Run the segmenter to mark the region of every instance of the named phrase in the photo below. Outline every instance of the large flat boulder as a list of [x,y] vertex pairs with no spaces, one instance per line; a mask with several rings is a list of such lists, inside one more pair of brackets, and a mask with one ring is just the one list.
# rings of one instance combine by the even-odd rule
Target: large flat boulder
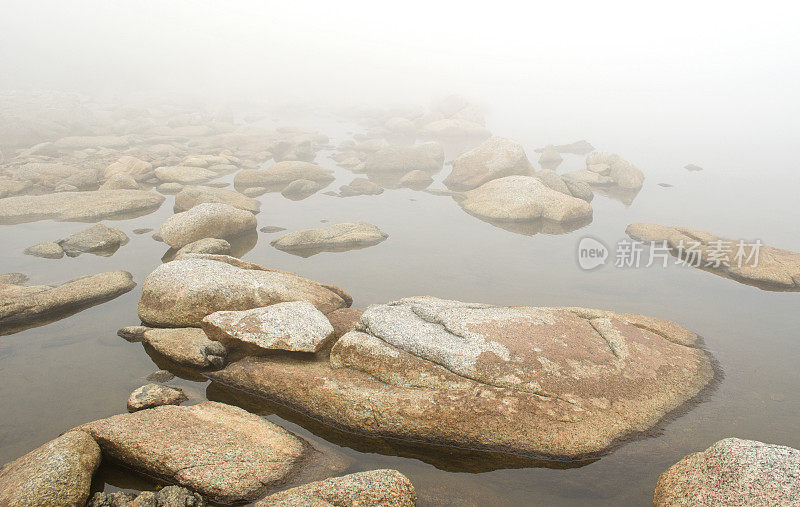
[[104,190],[80,192],[61,192],[52,194],[15,196],[0,199],[0,224],[21,223],[47,219],[66,221],[96,221],[112,218],[130,218],[144,215],[156,210],[164,200],[163,196],[148,191],[123,189],[121,190]]
[[236,188],[262,187],[273,189],[281,189],[293,181],[301,179],[313,181],[320,184],[327,184],[334,180],[333,171],[312,163],[300,161],[281,161],[266,169],[247,169],[239,171],[234,178],[234,184]]
[[665,242],[671,254],[685,261],[687,265],[700,268],[731,279],[767,290],[800,291],[800,253],[764,245],[757,246],[751,241],[722,238],[708,232],[682,227],[642,223],[632,223],[626,229],[626,233],[633,239],[648,243],[654,242],[660,248]]
[[89,307],[117,297],[133,289],[136,285],[130,273],[123,271],[114,271],[80,277],[54,287],[48,286],[0,285],[0,334],[9,334],[26,328],[51,322],[60,319]]
[[652,429],[668,414],[694,399],[715,377],[710,355],[700,348],[697,335],[672,322],[638,315],[579,308],[502,307],[421,297],[368,307],[353,330],[340,338],[332,348],[329,361],[302,361],[292,358],[246,358],[208,375],[227,385],[265,396],[325,422],[352,432],[459,447],[568,459],[575,459],[604,452],[621,440]]
[[100,464],[101,451],[94,439],[84,431],[70,431],[6,465],[0,471],[0,507],[35,507],[64,506],[83,507],[89,497],[92,476]]
[[350,306],[352,298],[338,287],[322,284],[291,273],[271,269],[224,255],[190,254],[157,267],[144,281],[138,307],[138,315],[146,324],[163,327],[200,327],[203,317],[217,311],[230,310],[246,310],[289,301],[309,301],[318,309],[326,314],[336,309]]
[[386,239],[388,235],[376,226],[365,222],[348,222],[287,233],[271,241],[271,245],[278,249],[306,257],[325,251],[339,252],[376,245]]
[[252,501],[292,476],[301,462],[313,450],[308,443],[267,420],[236,407],[214,402],[206,402],[184,407],[168,405],[115,416],[85,424],[79,428],[93,436],[105,455],[140,473],[183,486],[214,502],[227,503]]
[[256,507],[273,507],[305,505],[318,507],[349,506],[413,507],[416,503],[416,492],[410,480],[399,471],[387,469],[381,469],[351,474],[310,483],[273,494],[256,503]]
[[522,146],[517,142],[501,137],[490,137],[479,146],[462,154],[454,160],[451,173],[445,178],[444,183],[448,188],[455,190],[470,190],[478,187],[489,181],[506,176],[519,175],[530,175],[532,171],[532,165],[528,159]]
[[259,201],[246,196],[234,190],[202,186],[186,187],[175,195],[174,212],[179,212],[186,211],[199,204],[206,203],[222,203],[256,214],[260,211],[260,205]]
[[206,238],[227,238],[236,236],[256,229],[257,221],[253,213],[223,203],[201,203],[184,212],[177,213],[165,221],[159,229],[159,234],[165,243],[174,248],[180,248],[198,240]]
[[727,438],[717,442],[704,451],[688,455],[670,468],[661,475],[655,489],[653,501],[655,506],[691,506],[695,505],[756,506],[796,505],[800,499],[800,450],[788,447],[735,438]]

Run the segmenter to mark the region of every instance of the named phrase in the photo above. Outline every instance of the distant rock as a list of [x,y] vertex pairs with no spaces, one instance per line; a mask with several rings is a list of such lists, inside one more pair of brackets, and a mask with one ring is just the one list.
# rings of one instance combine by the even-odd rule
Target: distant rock
[[221,342],[229,348],[243,347],[247,350],[280,350],[316,353],[327,345],[334,331],[327,317],[307,301],[294,301],[241,311],[226,311],[216,312],[205,317],[201,323],[203,329],[211,339]]
[[421,133],[430,137],[442,139],[463,137],[468,138],[487,138],[491,136],[490,131],[480,124],[472,121],[461,119],[441,119],[443,120],[434,121],[426,125],[421,129]]
[[263,187],[280,190],[293,181],[301,179],[309,180],[322,184],[327,184],[334,180],[333,174],[330,170],[309,162],[293,161],[282,161],[266,169],[245,169],[238,172],[234,179],[235,188]]
[[298,179],[288,184],[281,192],[282,195],[288,199],[295,200],[302,200],[312,195],[321,189],[322,185],[314,181],[303,179]]
[[471,190],[489,181],[507,176],[518,175],[530,175],[532,171],[532,166],[528,159],[522,146],[514,141],[499,137],[491,137],[475,148],[464,153],[454,160],[452,172],[445,178],[444,183],[448,188],[456,190]]
[[204,238],[188,244],[184,246],[177,251],[176,256],[192,253],[209,254],[216,254],[229,255],[231,252],[231,246],[229,242],[223,239],[215,238]]
[[110,256],[118,249],[129,241],[129,237],[123,232],[117,228],[109,227],[103,224],[98,224],[81,231],[72,234],[58,241],[65,254],[71,257],[75,257],[83,253],[91,253],[103,256]]
[[82,431],[69,431],[64,434],[10,463],[0,469],[0,506],[83,506],[89,498],[92,476],[100,464],[101,450],[90,435]]
[[[561,145],[549,145],[558,153],[565,154],[585,155],[596,150],[587,140],[581,140],[569,144]],[[543,153],[547,147],[541,148],[534,150],[538,153]]]
[[586,165],[587,169],[598,164],[605,164],[609,166],[607,175],[611,178],[616,185],[623,189],[634,190],[641,188],[643,183],[644,177],[643,173],[630,162],[624,159],[618,155],[604,152],[592,152],[587,155],[586,160]]
[[444,152],[442,146],[435,142],[428,142],[419,145],[409,146],[386,146],[368,155],[364,164],[364,172],[371,173],[404,173],[414,170],[419,170],[427,172],[436,172],[441,169],[444,159]]
[[399,187],[411,188],[417,190],[425,188],[433,182],[433,178],[426,172],[419,170],[414,170],[407,173],[401,177],[398,183]]
[[177,194],[185,188],[184,184],[172,182],[162,183],[157,186],[156,189],[159,192],[166,195],[173,195]]
[[155,175],[161,182],[168,183],[178,183],[184,185],[195,185],[208,182],[218,176],[217,174],[204,168],[181,166],[166,166],[155,169]]
[[151,408],[163,405],[178,405],[188,399],[184,392],[180,389],[157,384],[148,384],[138,388],[131,393],[127,403],[127,407],[130,412]]
[[118,174],[127,175],[131,176],[135,179],[144,177],[151,174],[153,170],[152,164],[132,156],[122,156],[115,162],[109,165],[104,171],[104,178],[107,180]]
[[201,495],[179,486],[166,486],[157,491],[144,491],[138,494],[128,493],[123,491],[107,492],[96,492],[92,497],[86,507],[205,507],[206,503]]
[[689,171],[701,171],[704,169],[703,168],[695,164],[689,164],[683,167]]
[[584,182],[575,180],[567,176],[561,176],[554,171],[545,169],[540,171],[535,174],[536,178],[550,188],[566,195],[573,196],[591,203],[594,196],[593,192],[590,186]]
[[382,187],[366,178],[356,178],[347,185],[340,186],[340,195],[343,197],[349,197],[363,195],[377,195],[381,194],[385,191]]
[[[593,186],[603,186],[614,185],[615,183],[614,179],[607,175],[597,171],[589,169],[585,170],[577,170],[566,173],[562,176],[572,179],[574,181],[579,182]],[[605,170],[606,173],[611,169],[609,168]]]
[[54,242],[44,242],[30,246],[24,250],[24,254],[43,258],[56,259],[61,259],[64,255],[64,251],[58,243]]
[[126,138],[117,136],[71,136],[58,139],[53,143],[54,147],[63,150],[76,150],[106,148],[124,148],[128,146],[129,142]]
[[133,177],[128,174],[119,173],[111,176],[99,187],[99,190],[135,189],[133,190],[140,189],[139,185]]
[[184,188],[176,194],[174,209],[176,213],[186,211],[199,204],[206,203],[220,203],[229,205],[256,214],[260,211],[260,202],[233,190],[200,186],[183,187]]
[[187,211],[178,213],[167,219],[159,230],[159,234],[165,243],[174,248],[180,248],[200,239],[207,238],[229,238],[250,231],[254,231],[257,225],[256,217],[251,213],[226,204],[216,203],[203,203],[191,208]]
[[285,227],[275,226],[264,226],[259,229],[261,232],[266,233],[273,233],[283,231],[287,229]]
[[132,230],[133,233],[139,235],[149,233],[147,232],[151,232],[154,230],[151,228],[137,228]]
[[199,493],[210,501],[224,504],[253,501],[291,477],[304,460],[313,457],[313,450],[308,443],[269,421],[239,408],[214,402],[206,402],[191,406],[176,406],[168,405],[115,416],[85,424],[80,428],[92,435],[107,456],[140,473],[183,486]]
[[80,277],[55,287],[45,286],[0,285],[0,324],[2,328],[0,335],[12,333],[28,327],[32,327],[60,319],[92,306],[112,299],[131,290],[136,285],[130,273],[123,271],[113,271]]
[[717,442],[704,451],[688,455],[661,475],[655,489],[653,503],[655,507],[683,505],[754,505],[795,505],[800,497],[800,450],[788,447],[735,438],[727,438]]
[[322,312],[326,314],[336,309],[349,306],[353,298],[337,287],[322,284],[291,273],[275,270],[227,256],[191,254],[161,265],[148,275],[142,287],[142,294],[138,307],[139,318],[146,324],[162,327],[200,326],[202,318],[217,311],[228,310],[245,310],[288,301],[309,301]]
[[800,291],[800,253],[764,245],[756,246],[755,242],[722,238],[708,232],[688,228],[644,223],[632,223],[626,229],[626,233],[633,239],[647,243],[654,242],[658,245],[666,243],[671,254],[686,261],[688,265],[700,268],[731,279],[766,290]]
[[416,505],[416,492],[410,480],[401,473],[395,470],[382,469],[356,473],[315,482],[273,494],[256,503],[256,507],[289,507],[301,505],[314,506],[354,506],[411,507]]
[[376,226],[365,222],[347,222],[311,229],[302,230],[288,233],[273,240],[269,243],[277,249],[307,257],[325,251],[332,252],[340,252],[375,245],[385,240],[389,236]]
[[131,218],[147,214],[158,208],[165,198],[149,191],[135,190],[103,190],[105,191],[63,192],[54,194],[14,196],[0,199],[0,224],[21,223],[47,219],[66,221],[96,221],[113,218]]
[[202,329],[196,328],[150,328],[143,333],[142,340],[162,355],[176,363],[189,367],[202,369],[209,368],[219,368],[224,365],[227,354],[227,350],[220,342],[209,339]]

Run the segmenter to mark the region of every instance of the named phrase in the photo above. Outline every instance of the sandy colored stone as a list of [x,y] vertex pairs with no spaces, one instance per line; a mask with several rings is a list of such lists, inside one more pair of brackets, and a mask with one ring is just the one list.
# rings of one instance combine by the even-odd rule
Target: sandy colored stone
[[119,173],[111,176],[100,186],[99,190],[133,189],[139,189],[139,185],[133,177],[128,174]]
[[176,252],[176,256],[192,253],[215,254],[229,255],[231,252],[231,246],[229,242],[223,239],[215,238],[204,238],[188,244],[182,247]]
[[186,395],[181,389],[157,384],[147,384],[138,388],[132,392],[127,402],[127,407],[130,412],[151,408],[163,405],[178,405],[189,398]]
[[397,470],[380,469],[341,476],[311,483],[273,494],[256,503],[256,507],[287,507],[300,505],[322,507],[344,506],[361,507],[373,506],[390,507],[412,507],[416,505],[416,492],[410,480]]
[[170,183],[179,183],[185,185],[194,185],[207,182],[217,177],[217,174],[204,168],[183,166],[166,166],[155,169],[155,175],[161,182]]
[[200,369],[211,368],[219,368],[224,365],[227,354],[227,350],[220,342],[209,339],[201,328],[149,328],[143,332],[141,341],[145,342],[162,355],[175,362],[182,365]]
[[[585,155],[595,150],[595,149],[587,140],[580,140],[572,143],[552,146],[555,151],[561,154],[565,153],[579,155]],[[538,153],[542,153],[547,147],[534,150]]]
[[24,254],[43,258],[56,259],[61,259],[64,255],[64,251],[58,243],[49,241],[33,245],[25,249]]
[[353,329],[363,313],[363,310],[352,308],[340,308],[326,315],[334,329],[333,335],[334,339],[338,340],[342,336]]
[[563,159],[561,155],[557,149],[552,145],[546,145],[542,150],[538,162],[543,168],[551,168],[557,167],[561,163]]
[[456,190],[471,190],[489,181],[506,176],[517,175],[530,175],[532,171],[532,166],[528,159],[522,146],[517,142],[501,137],[490,137],[479,146],[462,154],[454,160],[452,172],[445,178],[444,183],[447,187]]
[[193,242],[205,238],[229,238],[250,231],[254,231],[257,225],[256,218],[251,212],[239,209],[229,205],[220,203],[201,203],[184,212],[178,213],[167,219],[159,229],[159,234],[165,243],[174,248],[180,248]]
[[322,185],[314,181],[305,179],[298,179],[288,184],[280,193],[285,197],[294,200],[302,200],[312,195],[322,188]]
[[752,506],[796,505],[800,499],[800,450],[788,447],[735,438],[727,438],[717,442],[704,451],[688,455],[661,475],[655,489],[653,502],[655,506],[693,506],[697,505]]
[[671,254],[686,261],[688,265],[694,266],[737,281],[767,290],[800,290],[800,253],[764,245],[756,247],[754,241],[722,238],[708,232],[688,228],[644,223],[633,223],[626,228],[626,233],[633,239],[647,243],[655,242],[656,246],[661,247],[665,242]]
[[322,227],[291,232],[283,235],[271,241],[270,244],[279,250],[311,254],[326,251],[339,251],[375,245],[385,240],[389,236],[376,226],[365,222],[349,222],[329,225]]
[[155,210],[162,204],[164,197],[148,191],[138,190],[99,190],[82,192],[63,192],[52,194],[15,196],[0,199],[0,223],[21,223],[47,219],[67,221],[96,221],[109,218],[123,217],[130,218],[147,214]]
[[0,285],[20,285],[26,282],[29,278],[28,276],[22,273],[13,272],[11,273],[6,273],[0,274]]
[[416,189],[425,188],[433,182],[433,178],[427,172],[420,170],[412,170],[402,176],[398,182],[398,186]]
[[614,182],[618,186],[623,189],[635,190],[641,188],[643,183],[644,177],[642,171],[635,167],[632,163],[616,154],[598,151],[587,154],[586,163],[587,168],[593,165],[602,164],[608,164],[610,169],[608,175]]
[[307,301],[294,301],[241,311],[224,311],[212,313],[204,318],[201,323],[203,329],[210,338],[221,342],[229,348],[243,346],[260,350],[282,350],[315,353],[322,349],[332,337],[334,330],[326,316]]
[[281,185],[285,185],[295,180],[302,179],[313,181],[324,185],[334,180],[333,174],[330,170],[310,162],[296,161],[281,161],[266,169],[245,169],[236,174],[234,181],[235,188],[260,187],[270,188]]
[[574,459],[606,451],[620,441],[651,429],[669,414],[697,396],[715,377],[710,355],[698,347],[698,336],[674,323],[644,316],[578,308],[501,307],[420,297],[370,307],[365,311],[355,329],[341,337],[332,348],[329,361],[308,362],[289,358],[245,358],[209,375],[215,380],[272,399],[346,431],[459,447],[568,459]]
[[436,172],[441,169],[444,159],[444,152],[442,146],[435,142],[427,142],[419,145],[407,146],[398,146],[392,145],[383,147],[368,155],[364,164],[364,171],[370,173],[404,173],[414,170],[420,170],[426,172]]
[[109,179],[115,175],[120,174],[133,176],[133,177],[146,175],[151,173],[153,169],[152,164],[143,160],[139,159],[135,157],[126,155],[121,157],[115,162],[109,165],[104,171],[104,178]]
[[204,203],[223,203],[256,214],[260,211],[260,202],[234,190],[201,186],[191,186],[184,188],[176,194],[175,199],[174,212],[179,212],[186,211],[199,204]]
[[65,238],[58,241],[58,243],[66,255],[73,257],[80,255],[82,253],[92,253],[107,256],[113,254],[121,246],[125,244],[129,241],[129,237],[122,231],[116,228],[107,226],[103,224],[98,224],[70,235]]
[[157,491],[144,491],[138,494],[129,493],[122,491],[108,492],[98,492],[94,494],[86,507],[203,507],[207,505],[201,495],[179,486],[167,486]]
[[0,507],[36,507],[65,506],[83,507],[89,497],[92,476],[100,464],[101,450],[90,435],[82,431],[70,431],[6,465],[0,471]]
[[348,185],[344,185],[340,187],[340,195],[344,197],[349,197],[363,195],[377,195],[381,194],[385,191],[380,185],[366,178],[354,178]]
[[176,327],[192,326],[199,327],[203,317],[217,311],[228,310],[245,310],[288,301],[308,301],[324,313],[348,306],[352,301],[349,295],[337,287],[322,284],[291,273],[275,270],[227,256],[204,254],[188,254],[158,267],[145,279],[138,307],[139,318],[150,325]]
[[116,416],[88,423],[80,428],[93,436],[106,455],[137,471],[196,491],[209,500],[224,503],[253,501],[291,476],[308,451],[308,444],[277,425],[236,407],[214,402],[205,402],[191,406],[174,406],[168,405]]

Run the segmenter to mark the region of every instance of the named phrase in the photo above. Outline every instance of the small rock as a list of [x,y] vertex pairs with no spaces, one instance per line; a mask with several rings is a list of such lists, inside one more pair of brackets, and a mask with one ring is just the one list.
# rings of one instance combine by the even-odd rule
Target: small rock
[[43,242],[25,249],[24,254],[43,258],[58,259],[64,257],[64,252],[62,248],[58,243],[52,242]]
[[331,225],[323,227],[292,232],[279,237],[269,243],[277,249],[307,257],[325,251],[338,252],[375,245],[385,240],[389,236],[376,226],[365,222],[352,222]]
[[138,388],[131,393],[127,403],[127,407],[130,412],[151,408],[163,405],[178,405],[189,398],[184,393],[181,389],[155,384],[148,384]]
[[184,184],[169,182],[171,183],[165,183],[159,184],[156,188],[157,191],[163,194],[169,195],[173,195],[177,194],[184,189]]
[[286,228],[278,226],[265,226],[259,229],[261,232],[268,233],[273,233],[282,231],[286,230]]
[[153,382],[157,382],[162,383],[168,382],[175,378],[174,374],[168,371],[164,370],[158,370],[146,376],[146,380]]
[[689,171],[701,171],[704,169],[703,168],[697,165],[693,164],[689,164],[683,167]]
[[231,246],[229,242],[223,239],[215,238],[204,238],[188,244],[184,246],[177,251],[176,256],[191,253],[221,254],[226,255],[231,254]]
[[98,492],[93,495],[86,507],[205,507],[206,503],[200,495],[180,486],[167,486],[157,491],[146,491],[136,494],[119,491],[110,493]]
[[79,256],[82,253],[93,253],[97,255],[107,256],[111,255],[121,246],[125,244],[129,241],[129,237],[123,232],[117,228],[109,227],[103,224],[98,224],[91,227],[72,234],[58,241],[65,254],[71,257]]
[[191,187],[186,187],[176,194],[175,199],[174,210],[176,213],[188,210],[199,204],[206,203],[222,203],[256,214],[260,211],[260,202],[250,198],[237,191],[221,188],[193,186]]
[[139,342],[143,341],[144,337],[144,333],[149,329],[148,327],[139,325],[140,326],[130,326],[124,327],[118,330],[117,333],[118,336],[130,342]]
[[321,187],[321,185],[314,181],[303,179],[298,179],[288,184],[280,193],[285,197],[294,200],[302,200],[316,193]]
[[138,189],[139,185],[131,175],[122,173],[117,173],[108,178],[99,188],[101,190],[128,189]]
[[419,170],[413,170],[402,176],[399,181],[399,186],[402,187],[417,189],[425,188],[433,182],[433,178],[426,172]]
[[179,364],[195,368],[219,368],[224,365],[228,350],[218,341],[210,340],[204,331],[198,328],[171,328],[161,329],[151,328],[144,331],[142,340],[162,355]]
[[132,230],[133,233],[139,235],[149,233],[147,232],[151,232],[154,230],[151,228],[137,228]]
[[6,273],[4,274],[0,274],[0,284],[17,285],[21,285],[27,281],[28,281],[29,277],[22,273]]

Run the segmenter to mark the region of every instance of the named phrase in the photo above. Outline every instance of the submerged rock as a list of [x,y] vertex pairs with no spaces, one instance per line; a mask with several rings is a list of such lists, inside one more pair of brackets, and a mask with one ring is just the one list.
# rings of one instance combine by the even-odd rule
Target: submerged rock
[[93,495],[86,507],[205,507],[206,503],[201,495],[179,486],[167,486],[157,491],[144,491],[138,494],[128,493],[121,491],[117,491],[109,493],[103,492],[98,492]]
[[470,190],[478,187],[489,181],[507,176],[518,175],[530,175],[532,171],[532,166],[520,144],[514,141],[500,137],[490,137],[479,146],[462,154],[454,160],[452,172],[445,178],[444,183],[448,188],[456,190]]
[[586,156],[586,167],[588,168],[603,164],[608,166],[608,177],[612,180],[614,184],[623,189],[634,190],[641,188],[643,183],[644,177],[643,173],[630,162],[615,154],[603,152],[593,152]]
[[129,237],[123,232],[117,228],[109,227],[103,224],[98,224],[70,235],[65,238],[58,241],[65,254],[71,257],[75,257],[83,253],[93,253],[97,255],[106,256],[112,255],[121,246],[125,244],[129,241]]
[[188,210],[202,203],[220,203],[225,204],[256,214],[260,211],[260,205],[259,201],[248,197],[236,191],[227,189],[201,186],[186,187],[176,194],[175,199],[174,210],[176,213]]
[[21,223],[47,219],[67,221],[95,221],[109,218],[122,217],[130,218],[147,214],[155,210],[162,204],[164,197],[148,191],[138,190],[99,190],[82,192],[64,192],[52,194],[15,196],[0,199],[0,224]]
[[426,172],[419,170],[414,170],[407,173],[401,177],[398,183],[398,187],[403,187],[415,189],[423,189],[430,185],[433,181],[433,178]]
[[224,365],[227,354],[227,350],[220,342],[212,340],[199,328],[152,328],[146,330],[142,335],[142,340],[163,356],[179,364],[190,367],[202,369],[209,368],[219,368]]
[[256,507],[271,507],[307,505],[312,506],[355,506],[410,507],[416,506],[416,492],[410,480],[397,470],[382,469],[356,473],[315,482],[273,494],[256,503]]
[[139,318],[145,323],[154,326],[173,327],[200,326],[203,317],[217,311],[230,310],[245,310],[288,301],[308,301],[324,313],[350,305],[352,301],[349,295],[337,287],[322,284],[291,273],[275,270],[227,256],[191,254],[158,266],[144,281],[138,307]]
[[364,172],[371,173],[404,173],[414,170],[419,170],[427,172],[436,172],[441,169],[444,159],[444,151],[441,145],[435,142],[427,142],[419,145],[409,146],[386,146],[368,155],[364,163]]
[[703,168],[695,164],[689,164],[683,167],[689,171],[701,171],[704,169]]
[[295,302],[278,303],[270,306],[241,311],[221,311],[210,314],[202,320],[202,328],[211,339],[221,342],[229,348],[233,348],[243,346],[249,350],[280,350],[315,353],[324,348],[332,336],[334,329],[326,316],[307,301],[293,301]]
[[0,334],[9,334],[25,328],[48,323],[78,312],[89,307],[112,299],[133,289],[136,285],[130,273],[123,271],[113,271],[80,277],[55,287],[45,286],[0,285],[0,324],[2,328]]
[[655,489],[653,501],[655,506],[694,505],[795,505],[800,497],[800,450],[788,447],[735,438],[727,438],[717,442],[704,451],[688,455],[661,475]]
[[29,277],[22,273],[13,273],[8,273],[0,274],[0,285],[20,285],[28,281]]
[[270,244],[280,250],[306,257],[325,251],[334,252],[339,252],[376,245],[388,238],[387,234],[374,225],[364,222],[350,222],[330,225],[322,227],[291,232],[272,240]]
[[256,415],[251,414],[239,408],[214,402],[206,402],[186,407],[168,405],[111,417],[89,423],[80,428],[92,435],[107,456],[138,472],[189,488],[211,501],[225,503],[253,501],[291,476],[304,458],[308,457],[310,445],[282,428]]
[[303,179],[298,179],[288,184],[281,192],[282,195],[287,198],[293,200],[302,200],[312,195],[322,188],[322,185],[314,181]]
[[180,248],[174,256],[178,256],[191,253],[210,254],[216,254],[229,255],[231,252],[231,246],[229,242],[223,239],[215,238],[204,238],[188,244]]
[[61,259],[64,255],[64,251],[58,243],[54,242],[43,242],[26,248],[24,252],[25,254],[43,258],[56,259]]
[[255,230],[257,223],[255,216],[250,212],[219,203],[201,203],[184,212],[178,213],[167,219],[159,230],[159,234],[163,241],[174,248],[180,248],[198,240],[206,238],[227,238]]
[[281,189],[293,181],[301,179],[309,180],[322,184],[327,184],[334,180],[333,172],[318,165],[309,162],[295,161],[281,161],[266,169],[244,169],[235,175],[234,184],[236,188],[260,187]]
[[655,224],[635,223],[626,227],[626,234],[637,241],[654,242],[660,247],[665,242],[672,255],[684,260],[687,264],[751,285],[767,290],[800,290],[800,253],[742,240],[735,240],[718,237],[708,232],[683,227],[665,226]]
[[155,169],[155,175],[162,183],[178,183],[184,185],[194,185],[202,183],[206,183],[213,179],[217,178],[219,175],[205,168],[181,166],[166,166]]
[[349,197],[363,195],[377,195],[381,194],[385,191],[381,186],[374,182],[373,182],[366,178],[356,178],[347,185],[340,186],[340,195],[343,197]]
[[127,407],[130,412],[151,408],[163,405],[178,405],[189,398],[184,393],[181,389],[155,384],[148,384],[138,388],[131,393],[127,403]]
[[285,358],[245,358],[209,375],[213,380],[270,398],[345,431],[466,448],[573,459],[606,451],[620,440],[651,429],[668,414],[696,397],[715,377],[710,356],[698,346],[699,336],[674,323],[644,316],[580,308],[501,307],[421,297],[368,307],[354,330],[341,337],[332,348],[329,361],[301,361]]
[[261,232],[266,233],[273,233],[283,231],[287,229],[285,227],[275,226],[264,226],[259,229]]
[[101,461],[101,450],[91,436],[82,431],[70,431],[10,463],[0,469],[0,506],[66,506],[83,507],[89,497],[92,478]]

